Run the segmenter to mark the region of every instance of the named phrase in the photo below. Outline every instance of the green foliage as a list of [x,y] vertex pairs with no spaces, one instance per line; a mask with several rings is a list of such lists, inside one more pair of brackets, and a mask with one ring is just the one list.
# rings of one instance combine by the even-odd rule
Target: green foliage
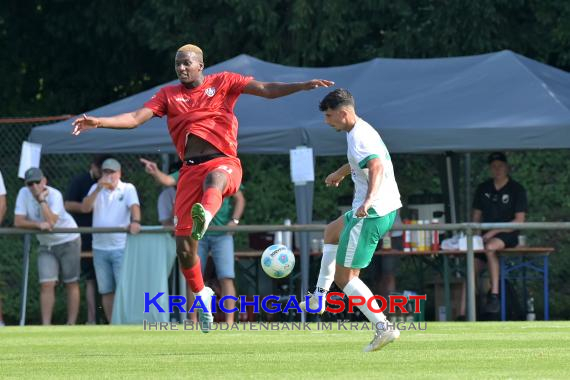
[[355,63],[380,56],[402,58],[435,57],[475,54],[509,49],[564,69],[570,68],[570,3],[565,1],[511,0],[485,0],[476,2],[465,0],[427,0],[412,2],[401,0],[362,0],[350,3],[340,0],[275,0],[217,0],[201,2],[151,0],[105,1],[86,3],[70,1],[49,1],[18,2],[10,0],[0,10],[0,72],[9,73],[0,77],[0,115],[38,115],[68,113],[77,114],[174,78],[172,59],[175,48],[193,41],[204,48],[208,66],[243,53],[281,64],[305,66],[329,66]]

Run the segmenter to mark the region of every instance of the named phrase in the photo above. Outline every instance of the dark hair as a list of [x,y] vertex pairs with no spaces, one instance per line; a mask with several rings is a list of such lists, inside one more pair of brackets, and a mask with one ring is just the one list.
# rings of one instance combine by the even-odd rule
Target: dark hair
[[107,154],[98,154],[93,157],[92,164],[94,164],[97,168],[101,168],[103,162],[108,159],[111,158],[115,158],[111,155]]
[[501,152],[494,152],[489,155],[487,160],[488,164],[491,164],[492,162],[497,160],[500,161],[507,163],[507,158],[505,154]]
[[350,106],[355,107],[355,103],[354,99],[352,95],[348,90],[344,89],[336,89],[325,96],[319,105],[319,110],[323,112],[329,109],[334,110],[342,106]]

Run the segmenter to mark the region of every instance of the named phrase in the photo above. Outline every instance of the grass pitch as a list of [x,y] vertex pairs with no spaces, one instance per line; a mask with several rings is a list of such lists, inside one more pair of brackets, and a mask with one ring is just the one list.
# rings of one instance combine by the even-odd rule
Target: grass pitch
[[515,379],[570,378],[570,322],[445,323],[427,322],[426,331],[403,331],[400,340],[377,352],[369,353],[360,352],[373,336],[370,331],[227,331],[217,331],[207,334],[196,331],[143,331],[142,326],[100,326],[8,327],[0,329],[0,378],[28,379],[97,378],[149,378],[238,379],[242,378],[263,379],[423,379],[510,378]]

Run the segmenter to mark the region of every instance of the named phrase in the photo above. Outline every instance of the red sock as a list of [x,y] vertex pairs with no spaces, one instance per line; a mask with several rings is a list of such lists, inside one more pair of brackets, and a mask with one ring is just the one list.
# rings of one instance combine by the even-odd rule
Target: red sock
[[183,274],[187,281],[187,282],[191,289],[193,293],[197,293],[204,289],[204,285],[203,278],[201,270],[201,264],[200,259],[201,258],[197,257],[197,262],[193,267],[189,268],[181,268]]
[[204,208],[213,216],[217,213],[221,206],[222,202],[222,194],[217,188],[211,187],[204,192],[201,203]]

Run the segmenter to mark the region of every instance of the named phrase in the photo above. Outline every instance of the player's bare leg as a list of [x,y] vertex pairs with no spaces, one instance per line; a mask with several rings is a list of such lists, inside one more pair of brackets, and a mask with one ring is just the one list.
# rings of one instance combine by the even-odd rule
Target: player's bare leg
[[213,322],[213,316],[211,312],[211,304],[214,293],[212,289],[204,285],[201,269],[200,259],[198,255],[198,241],[189,236],[176,236],[177,250],[177,254],[181,269],[194,296],[200,299],[204,308],[198,307],[196,309],[198,316],[198,320],[201,326],[202,332],[208,333]]

